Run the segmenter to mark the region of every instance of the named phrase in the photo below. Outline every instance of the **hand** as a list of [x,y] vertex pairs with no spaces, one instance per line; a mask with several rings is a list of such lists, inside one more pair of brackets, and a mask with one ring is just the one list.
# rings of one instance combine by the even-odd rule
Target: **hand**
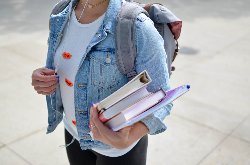
[[56,89],[56,87],[58,83],[58,79],[56,78],[55,71],[47,68],[37,68],[39,69],[34,70],[32,74],[32,85],[37,92],[38,94],[49,95],[53,93]]
[[94,139],[102,142],[112,146],[112,147],[120,149],[129,147],[131,145],[137,140],[138,140],[149,132],[147,128],[143,123],[139,122],[131,126],[126,127],[116,132],[113,131],[106,126],[99,120],[97,110],[96,105],[93,105],[91,108],[91,118],[90,125],[93,135],[93,137]]

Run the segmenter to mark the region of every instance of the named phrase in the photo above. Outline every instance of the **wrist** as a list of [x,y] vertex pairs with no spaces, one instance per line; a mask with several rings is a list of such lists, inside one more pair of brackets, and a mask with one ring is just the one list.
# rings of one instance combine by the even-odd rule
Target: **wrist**
[[146,125],[142,122],[138,122],[134,124],[131,130],[131,135],[129,139],[130,143],[131,144],[140,139],[144,136],[148,134],[149,132],[149,131]]
[[134,124],[136,125],[132,128],[136,127],[134,128],[138,130],[139,130],[139,131],[141,135],[141,137],[142,137],[149,133],[149,129],[148,128],[143,122],[140,121]]

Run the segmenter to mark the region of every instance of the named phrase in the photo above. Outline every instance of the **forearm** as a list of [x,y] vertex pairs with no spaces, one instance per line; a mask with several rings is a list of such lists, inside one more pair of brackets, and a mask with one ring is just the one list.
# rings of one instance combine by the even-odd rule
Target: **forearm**
[[165,131],[167,128],[167,127],[163,121],[166,116],[170,114],[171,109],[173,105],[172,103],[171,103],[166,106],[161,108],[152,114],[148,116],[141,120],[141,122],[145,124],[149,130],[149,134],[152,135],[158,134]]
[[134,124],[131,130],[131,136],[129,137],[129,141],[131,144],[136,141],[140,139],[147,134],[148,134],[149,131],[147,127],[141,122],[138,122]]
[[[136,27],[137,47],[136,68],[136,72],[139,73],[147,69],[147,71],[152,80],[152,81],[147,87],[148,92],[156,92],[160,89],[166,91],[170,89],[169,73],[166,61],[168,56],[165,51],[164,46],[164,41],[163,39],[155,28],[153,22],[146,16],[142,14],[139,15],[140,19],[145,21],[137,21]],[[148,134],[157,134],[162,132],[166,130],[166,126],[163,121],[163,120],[169,113],[171,106],[167,106],[158,110],[152,114],[141,120],[141,121],[149,130]]]

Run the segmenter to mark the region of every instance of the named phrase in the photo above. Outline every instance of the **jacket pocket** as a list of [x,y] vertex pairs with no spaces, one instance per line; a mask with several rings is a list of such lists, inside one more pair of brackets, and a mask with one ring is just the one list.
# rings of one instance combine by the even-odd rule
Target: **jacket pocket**
[[91,85],[92,85],[94,89],[93,90],[97,96],[99,101],[103,99],[111,94],[117,90],[127,82],[127,79],[118,69],[116,62],[115,52],[113,48],[95,48],[90,54],[90,59]]

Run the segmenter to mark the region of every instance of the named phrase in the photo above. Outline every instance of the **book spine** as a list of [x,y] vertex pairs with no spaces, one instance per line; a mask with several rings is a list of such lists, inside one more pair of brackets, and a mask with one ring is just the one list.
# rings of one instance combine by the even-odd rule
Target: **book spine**
[[132,105],[126,109],[124,110],[116,116],[109,120],[109,121],[105,124],[111,127],[116,127],[126,122],[132,118],[142,113],[148,109],[155,105],[165,97],[165,92],[162,90],[160,90],[155,93],[152,93],[146,97],[144,99],[140,100]]
[[97,109],[99,112],[103,110],[104,109],[106,109],[118,102],[125,97],[129,95],[139,89],[140,89],[148,84],[152,81],[148,74],[146,70],[142,72],[133,79],[123,86],[118,90],[97,104]]
[[128,107],[134,104],[140,100],[144,99],[146,97],[151,94],[151,93],[147,91],[147,90],[146,86],[138,90],[126,97],[121,100],[106,110],[104,112],[100,113],[99,118],[102,122],[106,122],[108,120],[112,118]]
[[111,118],[106,118],[104,115],[104,113],[100,114],[99,117],[100,121],[104,123],[105,122],[106,122]]
[[124,124],[127,120],[123,114],[121,113],[119,114],[105,123],[105,125],[106,125],[110,128],[116,127],[122,124],[123,122]]

